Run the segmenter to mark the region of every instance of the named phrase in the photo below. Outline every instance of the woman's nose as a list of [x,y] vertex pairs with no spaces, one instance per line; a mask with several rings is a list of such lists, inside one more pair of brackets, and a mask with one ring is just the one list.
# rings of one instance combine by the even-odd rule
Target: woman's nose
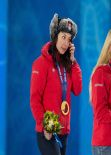
[[64,42],[65,47],[68,47],[69,45],[69,43],[66,39]]

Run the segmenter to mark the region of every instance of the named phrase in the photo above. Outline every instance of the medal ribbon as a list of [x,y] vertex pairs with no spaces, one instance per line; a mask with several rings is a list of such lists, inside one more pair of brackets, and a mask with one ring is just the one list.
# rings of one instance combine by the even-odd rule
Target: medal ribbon
[[62,75],[59,64],[57,62],[57,67],[60,79],[62,87],[62,101],[66,100],[66,96],[67,88],[67,84],[66,71],[64,67],[64,73],[62,78]]
[[[66,96],[67,86],[66,71],[64,67],[64,72],[63,76],[64,75],[62,79],[62,74],[60,68],[59,64],[57,62],[57,67],[60,79],[62,87],[62,101],[66,100]],[[56,135],[58,134],[54,134],[56,142],[58,142],[60,147],[62,148],[62,144],[58,136]]]
[[57,143],[59,144],[60,148],[62,148],[62,144],[57,134],[55,133],[53,133],[54,136]]

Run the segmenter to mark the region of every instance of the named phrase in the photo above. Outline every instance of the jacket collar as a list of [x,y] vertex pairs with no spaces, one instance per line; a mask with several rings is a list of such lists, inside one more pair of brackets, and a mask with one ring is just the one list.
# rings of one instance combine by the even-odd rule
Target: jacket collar
[[52,43],[51,42],[48,42],[42,47],[41,51],[42,55],[47,59],[52,62],[53,60],[52,61],[52,56],[50,55],[48,51]]

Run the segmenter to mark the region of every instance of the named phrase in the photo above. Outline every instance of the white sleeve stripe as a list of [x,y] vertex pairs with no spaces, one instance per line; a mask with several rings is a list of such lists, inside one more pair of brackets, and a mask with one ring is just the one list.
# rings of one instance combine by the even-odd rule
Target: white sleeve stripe
[[97,83],[93,86],[97,87],[99,86],[102,87],[105,85],[98,83]]

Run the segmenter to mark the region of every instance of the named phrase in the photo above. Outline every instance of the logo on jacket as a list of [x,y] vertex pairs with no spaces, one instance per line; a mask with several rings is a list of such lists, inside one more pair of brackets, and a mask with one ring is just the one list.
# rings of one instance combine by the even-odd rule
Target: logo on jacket
[[98,87],[99,86],[100,87],[104,86],[104,84],[98,83],[97,83],[93,86]]
[[33,70],[32,73],[35,74],[39,74],[39,71],[37,70]]

